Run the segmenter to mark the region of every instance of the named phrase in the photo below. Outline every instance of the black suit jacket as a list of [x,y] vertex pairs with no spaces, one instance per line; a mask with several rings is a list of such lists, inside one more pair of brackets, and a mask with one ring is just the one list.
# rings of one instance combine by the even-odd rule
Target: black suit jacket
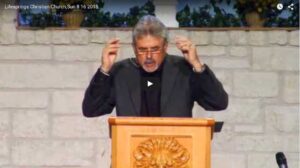
[[[222,110],[226,108],[228,104],[228,95],[224,90],[222,85],[207,65],[204,72],[200,73],[195,73],[189,63],[182,57],[167,55],[163,66],[161,90],[161,117],[192,117],[192,109],[195,101],[206,110]],[[94,117],[106,114],[111,113],[114,107],[116,107],[117,116],[140,116],[141,102],[141,82],[139,68],[132,59],[127,59],[115,64],[112,69],[109,77],[104,75],[98,70],[91,81],[86,91],[83,103],[83,114],[87,117]],[[192,87],[197,86],[197,91]],[[190,77],[195,74],[194,78]],[[191,80],[196,78],[198,80]]]

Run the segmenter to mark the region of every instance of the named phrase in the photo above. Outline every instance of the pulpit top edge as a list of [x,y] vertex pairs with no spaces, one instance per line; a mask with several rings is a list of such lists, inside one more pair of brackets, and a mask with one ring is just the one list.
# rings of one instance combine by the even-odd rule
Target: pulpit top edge
[[211,118],[185,118],[167,117],[111,117],[108,119],[109,125],[135,125],[154,126],[206,126],[211,127],[215,125],[215,120]]

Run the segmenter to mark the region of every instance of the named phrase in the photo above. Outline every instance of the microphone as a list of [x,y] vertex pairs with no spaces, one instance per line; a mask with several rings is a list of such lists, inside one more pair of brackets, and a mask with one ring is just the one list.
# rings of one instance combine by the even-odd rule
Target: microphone
[[287,161],[285,156],[283,152],[277,152],[276,155],[276,160],[279,167],[280,168],[288,168]]

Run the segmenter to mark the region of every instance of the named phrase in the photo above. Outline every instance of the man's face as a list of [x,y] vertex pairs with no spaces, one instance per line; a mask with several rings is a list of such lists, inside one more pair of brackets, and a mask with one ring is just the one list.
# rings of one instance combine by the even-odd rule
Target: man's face
[[166,53],[167,47],[167,45],[163,38],[149,35],[136,38],[136,42],[134,48],[137,60],[140,66],[147,72],[153,72],[157,70],[163,61]]

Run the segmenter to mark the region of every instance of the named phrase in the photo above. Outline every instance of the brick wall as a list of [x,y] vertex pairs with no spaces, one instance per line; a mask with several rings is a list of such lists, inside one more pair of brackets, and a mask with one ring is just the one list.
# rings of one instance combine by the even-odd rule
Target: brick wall
[[[66,168],[109,168],[110,158],[110,141],[108,137],[107,116],[90,119],[84,118],[81,113],[81,103],[84,91],[100,63],[101,50],[106,40],[112,37],[120,37],[122,44],[119,60],[133,56],[130,31],[89,30],[16,30],[15,22],[16,12],[2,9],[0,15],[0,167],[7,168]],[[291,168],[299,168],[299,37],[299,31],[198,31],[172,30],[170,33],[171,39],[176,35],[184,35],[190,37],[195,43],[202,60],[210,66],[224,85],[230,96],[230,103],[228,109],[222,112],[206,112],[197,105],[194,109],[194,117],[213,117],[217,120],[225,121],[223,132],[215,135],[213,141],[212,160],[213,168],[266,168],[277,167],[274,155],[278,151],[285,151]],[[171,40],[169,47],[169,54],[180,54]]]

